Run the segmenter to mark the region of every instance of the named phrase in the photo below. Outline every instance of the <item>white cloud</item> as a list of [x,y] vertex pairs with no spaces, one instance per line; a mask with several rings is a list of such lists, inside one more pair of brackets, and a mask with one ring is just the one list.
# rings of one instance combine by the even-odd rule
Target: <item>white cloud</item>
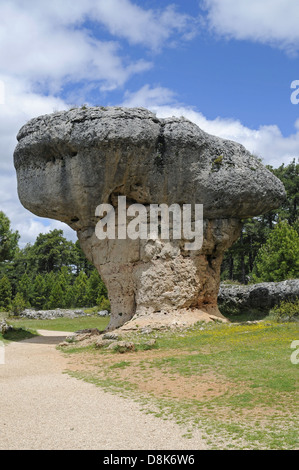
[[171,90],[167,88],[159,86],[155,87],[150,87],[150,85],[146,84],[136,92],[132,92],[126,91],[124,94],[124,100],[122,104],[123,106],[134,107],[139,107],[150,108],[155,111],[155,107],[170,103],[175,101],[176,94]]
[[30,213],[26,214],[24,211],[23,217],[20,217],[19,222],[14,223],[14,230],[18,230],[21,235],[22,235],[20,240],[19,245],[22,249],[28,243],[33,244],[40,233],[48,233],[54,229],[58,229],[63,231],[63,236],[69,240],[71,240],[74,242],[78,239],[75,231],[65,224],[57,221],[50,221],[50,224],[48,219],[41,219],[39,220],[31,217]]
[[5,85],[5,97],[4,104],[0,104],[0,209],[10,218],[13,230],[19,230],[21,237],[21,243],[33,242],[37,228],[41,232],[49,231],[42,222],[36,222],[36,218],[29,212],[23,208],[18,198],[16,175],[13,163],[13,155],[14,149],[17,143],[16,136],[19,129],[23,125],[31,118],[35,116],[48,113],[52,113],[54,110],[65,109],[67,105],[61,99],[49,96],[42,96],[32,91],[28,83],[8,76],[1,75],[0,78]]
[[[115,41],[101,41],[93,37],[91,31],[84,29],[76,29],[70,19],[69,24],[62,24],[54,22],[52,16],[47,14],[47,8],[42,17],[39,11],[23,8],[17,3],[12,3],[8,7],[6,2],[0,5],[0,18],[4,19],[0,30],[1,52],[0,71],[12,76],[28,80],[32,83],[41,85],[52,93],[57,92],[62,85],[68,82],[79,82],[83,80],[98,82],[107,88],[113,89],[124,84],[133,74],[147,70],[151,65],[150,61],[140,60],[124,60],[121,56],[120,45]],[[46,3],[52,5],[51,1]],[[83,14],[81,21],[85,18]]]
[[[122,86],[131,76],[145,71],[152,67],[152,61],[141,58],[133,59],[118,39],[125,39],[131,43],[144,46],[148,49],[157,49],[167,46],[175,38],[190,38],[195,32],[195,21],[190,16],[179,13],[170,5],[161,10],[144,9],[128,0],[66,0],[62,2],[57,0],[17,0],[13,1],[2,0],[0,4],[0,15],[1,19],[0,34],[1,49],[0,58],[0,72],[17,77],[29,80],[33,83],[41,85],[51,92],[57,92],[63,84],[70,82],[91,81],[100,84],[104,90],[111,90]],[[103,31],[103,27],[112,35],[109,40]]]
[[298,26],[299,10],[299,4],[297,0],[203,0],[202,4],[206,7],[208,23],[212,30],[223,36],[240,40],[248,40],[273,45],[291,52],[296,52],[299,48],[299,30]]
[[12,156],[16,142],[16,135],[20,127],[26,123],[32,117],[43,114],[66,108],[66,103],[61,99],[50,96],[43,96],[33,92],[29,84],[25,81],[19,80],[10,76],[0,74],[0,81],[5,84],[4,104],[0,105],[0,168],[1,172],[6,171],[12,171],[13,167],[13,160]]
[[175,33],[182,34],[184,39],[189,39],[193,37],[195,33],[196,20],[188,15],[177,12],[174,5],[168,5],[162,10],[154,10],[152,9],[146,10],[128,0],[99,0],[94,7],[94,11],[96,19],[107,27],[111,34],[126,38],[131,44],[141,44],[153,49],[158,49],[164,46],[166,41]]
[[[30,118],[69,107],[64,101],[54,96],[58,94],[62,86],[83,82],[84,84],[73,104],[82,104],[84,92],[96,85],[102,91],[107,91],[122,87],[128,79],[151,68],[152,62],[143,58],[144,50],[140,50],[141,58],[131,58],[130,53],[117,39],[124,39],[133,44],[138,44],[150,50],[168,46],[169,40],[179,35],[188,39],[192,34],[192,19],[186,15],[178,13],[173,7],[165,7],[159,11],[151,9],[146,10],[128,0],[63,0],[13,0],[0,0],[0,41],[1,45],[0,62],[0,207],[10,218],[13,229],[18,229],[22,237],[21,243],[33,242],[38,233],[48,231],[54,227],[63,227],[70,238],[74,237],[74,232],[66,226],[55,221],[45,225],[45,220],[36,218],[22,207],[17,195],[16,177],[13,165],[13,154],[16,143],[17,132]],[[103,26],[107,30],[103,34]]]
[[[232,140],[241,143],[251,152],[261,158],[264,164],[269,164],[276,168],[283,163],[288,164],[294,157],[299,158],[299,118],[294,124],[295,133],[285,137],[277,125],[273,125],[261,126],[257,129],[251,129],[245,126],[239,121],[232,119],[218,117],[212,120],[207,119],[203,114],[192,108],[181,105],[173,102],[175,96],[171,90],[162,87],[152,88],[147,85],[134,93],[127,93],[126,99],[123,104],[129,107],[140,106],[146,107],[157,113],[158,117],[164,118],[172,116],[180,117],[183,116],[196,124],[202,129],[207,132],[225,139]],[[171,98],[172,103],[167,104],[167,97]]]

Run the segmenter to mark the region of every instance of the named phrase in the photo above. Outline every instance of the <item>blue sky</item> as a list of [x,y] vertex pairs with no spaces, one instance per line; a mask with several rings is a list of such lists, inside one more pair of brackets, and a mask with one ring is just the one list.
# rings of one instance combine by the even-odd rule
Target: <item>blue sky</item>
[[32,117],[78,105],[106,105],[143,106],[156,112],[158,116],[183,115],[209,133],[241,142],[251,151],[275,167],[299,157],[299,105],[291,104],[291,83],[299,78],[299,2],[295,0],[66,0],[13,0],[0,0],[0,7],[0,156],[0,207],[11,220],[13,229],[19,230],[22,244],[33,242],[38,234],[56,228],[63,228],[66,238],[76,239],[74,232],[60,222],[37,218],[21,206],[17,196],[16,177],[13,165],[13,153],[19,128]]

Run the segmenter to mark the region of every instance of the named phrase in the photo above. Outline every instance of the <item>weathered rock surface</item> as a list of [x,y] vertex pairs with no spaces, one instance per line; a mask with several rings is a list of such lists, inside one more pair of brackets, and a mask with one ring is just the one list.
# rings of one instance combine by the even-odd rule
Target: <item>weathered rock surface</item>
[[29,309],[25,309],[20,315],[21,317],[31,319],[52,319],[64,317],[70,318],[74,318],[83,316],[87,316],[83,310],[78,310],[64,309],[42,310]]
[[279,282],[267,282],[244,286],[245,285],[231,285],[221,284],[219,291],[218,301],[219,309],[225,315],[229,314],[250,313],[261,313],[265,315],[274,307],[284,301],[296,301],[299,297],[299,279],[289,280]]
[[[241,145],[209,135],[184,118],[158,119],[153,113],[141,108],[130,109],[113,107],[79,109],[42,116],[32,120],[21,129],[17,137],[19,141],[14,154],[15,167],[17,172],[19,197],[23,205],[36,215],[62,220],[76,230],[82,247],[87,257],[97,268],[107,286],[111,305],[110,329],[116,328],[132,319],[160,316],[181,313],[183,317],[204,311],[221,317],[217,304],[220,268],[224,251],[238,238],[241,228],[240,219],[257,215],[278,207],[286,195],[280,181]],[[152,204],[203,204],[204,228],[204,240],[201,250],[185,251],[185,240],[97,239],[95,227],[99,219],[94,215],[98,204],[108,203],[115,207],[117,215],[117,200],[119,195],[126,196],[128,204],[141,203],[147,208]]]
[[13,330],[13,327],[11,325],[7,324],[6,320],[4,318],[0,323],[0,333],[3,335],[7,334],[8,332]]

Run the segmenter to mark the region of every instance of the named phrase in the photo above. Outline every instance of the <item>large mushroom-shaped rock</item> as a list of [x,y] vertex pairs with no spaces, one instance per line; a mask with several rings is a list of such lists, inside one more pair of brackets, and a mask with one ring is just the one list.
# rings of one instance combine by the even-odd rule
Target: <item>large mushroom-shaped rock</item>
[[[97,107],[59,112],[32,119],[18,133],[18,144],[13,155],[17,173],[19,198],[23,205],[36,215],[63,221],[76,230],[81,246],[87,257],[97,268],[107,287],[111,306],[111,318],[109,329],[119,327],[130,320],[141,325],[150,320],[164,322],[178,317],[188,322],[188,318],[199,319],[201,312],[221,316],[217,306],[217,298],[220,280],[220,268],[224,252],[240,235],[241,219],[258,215],[280,206],[285,196],[283,184],[240,144],[207,134],[190,121],[183,118],[158,119],[156,115],[142,108]],[[196,249],[188,249],[188,237],[174,237],[175,226],[171,218],[169,235],[149,238],[117,236],[132,219],[132,211],[119,227],[119,201],[128,208],[134,203],[142,204],[147,211],[162,204],[194,207],[203,204],[203,244]],[[100,219],[107,213],[97,211],[98,206],[105,203],[115,209],[116,237],[100,239],[95,231]]]

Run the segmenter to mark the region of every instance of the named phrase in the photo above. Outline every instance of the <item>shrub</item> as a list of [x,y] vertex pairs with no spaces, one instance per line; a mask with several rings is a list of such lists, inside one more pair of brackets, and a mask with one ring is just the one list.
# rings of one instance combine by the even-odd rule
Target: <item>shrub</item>
[[11,312],[16,316],[20,315],[22,312],[26,307],[26,302],[22,294],[21,293],[17,293],[11,305]]
[[110,301],[106,297],[102,296],[98,299],[98,302],[99,310],[104,311],[102,310],[107,310],[109,313],[111,310]]
[[299,297],[295,302],[285,301],[281,302],[281,304],[274,307],[274,308],[270,310],[270,315],[274,320],[279,321],[299,321]]

